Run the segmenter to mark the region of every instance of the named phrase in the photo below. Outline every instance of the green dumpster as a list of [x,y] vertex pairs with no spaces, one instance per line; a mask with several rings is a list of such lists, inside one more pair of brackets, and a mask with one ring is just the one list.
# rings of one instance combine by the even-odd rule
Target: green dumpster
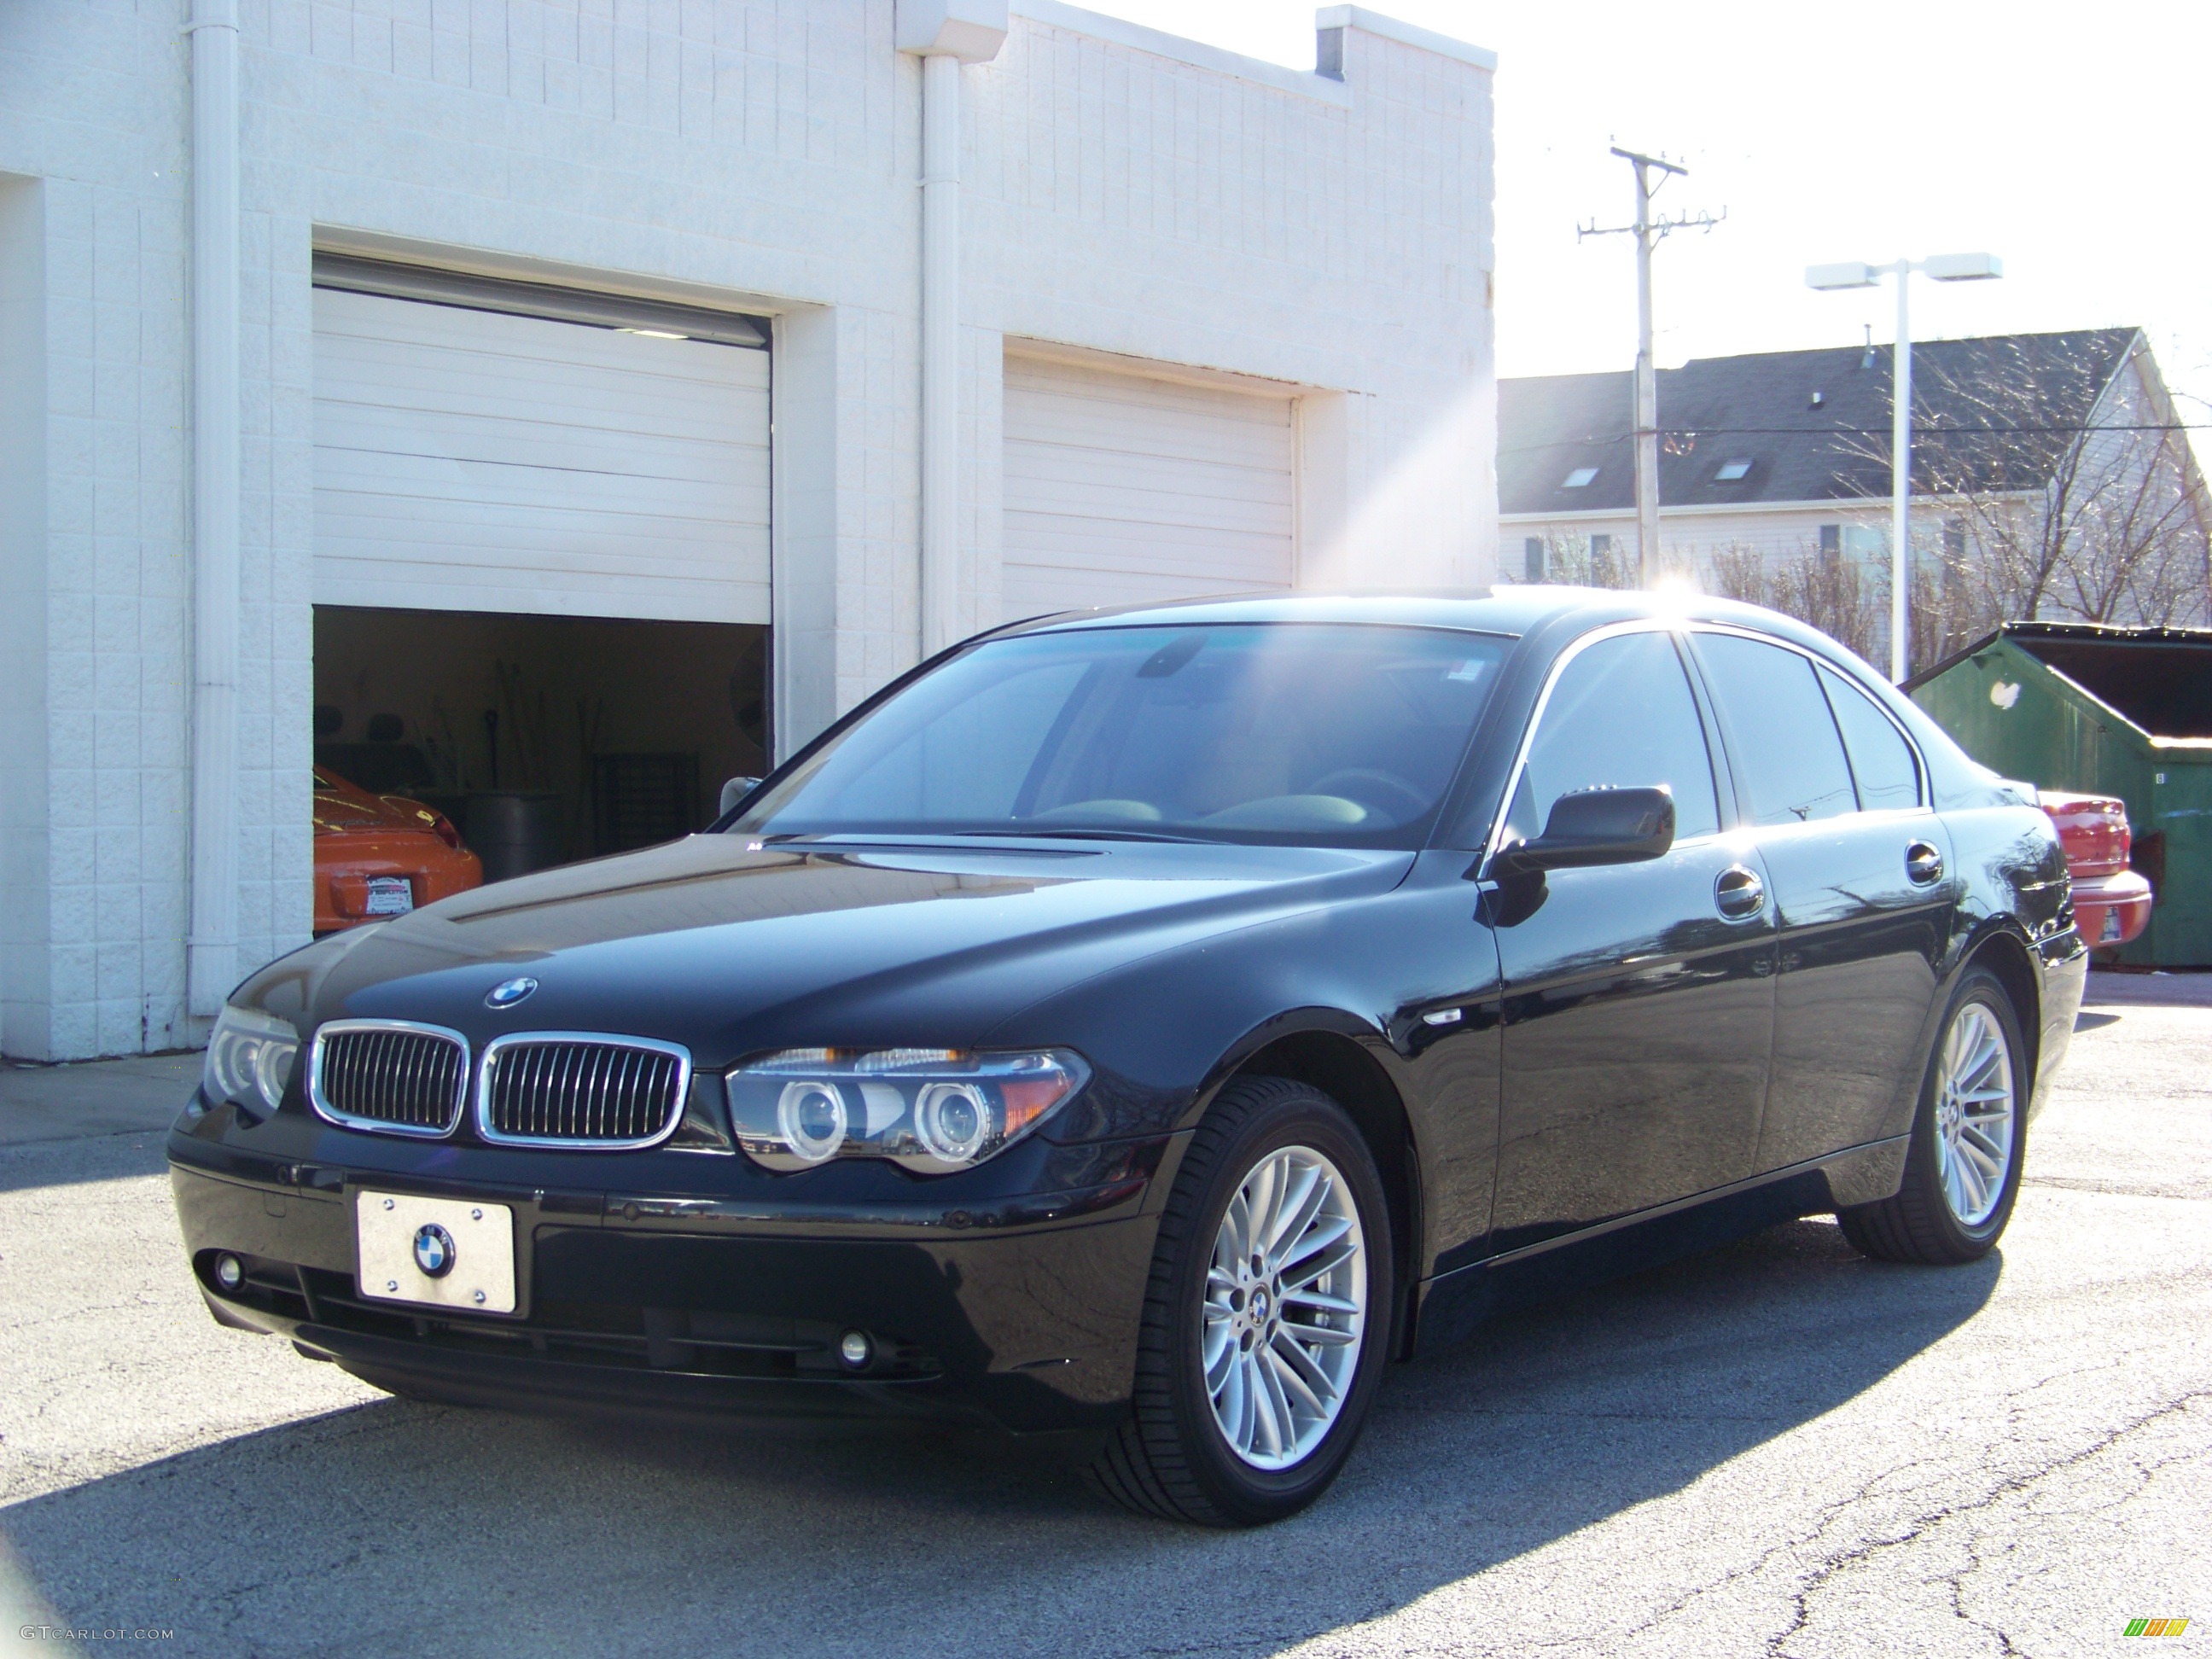
[[2117,796],[2125,802],[2135,836],[2135,866],[2155,889],[2152,919],[2146,933],[2118,951],[2121,962],[2160,966],[2212,966],[2212,630],[2021,621],[2008,624],[1905,683],[1905,690],[1974,757],[2006,775],[2039,786]]

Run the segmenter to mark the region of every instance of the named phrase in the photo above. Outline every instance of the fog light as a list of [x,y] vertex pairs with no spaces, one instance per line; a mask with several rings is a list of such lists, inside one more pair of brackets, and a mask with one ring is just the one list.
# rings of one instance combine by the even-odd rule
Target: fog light
[[872,1356],[872,1346],[871,1340],[866,1334],[858,1330],[851,1330],[844,1334],[840,1341],[839,1352],[842,1361],[850,1369],[859,1370],[866,1367]]
[[215,1275],[220,1287],[227,1291],[236,1292],[241,1286],[245,1277],[242,1263],[235,1255],[225,1254],[219,1256],[215,1267]]

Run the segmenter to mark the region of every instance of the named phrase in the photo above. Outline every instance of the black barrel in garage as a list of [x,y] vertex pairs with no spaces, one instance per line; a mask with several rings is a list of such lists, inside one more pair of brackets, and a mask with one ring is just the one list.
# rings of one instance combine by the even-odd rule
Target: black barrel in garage
[[465,834],[468,845],[482,859],[485,882],[495,882],[559,864],[566,860],[566,814],[562,795],[552,791],[494,790],[470,793]]

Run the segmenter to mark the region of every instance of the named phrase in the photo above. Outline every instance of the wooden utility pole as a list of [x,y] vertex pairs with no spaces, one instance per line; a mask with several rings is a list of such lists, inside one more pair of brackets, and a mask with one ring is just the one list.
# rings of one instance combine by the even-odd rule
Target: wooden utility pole
[[1686,176],[1686,168],[1661,158],[1615,147],[1609,153],[1632,163],[1636,182],[1636,206],[1633,224],[1601,229],[1593,224],[1577,228],[1578,237],[1632,233],[1637,250],[1638,342],[1634,381],[1634,469],[1638,532],[1635,586],[1644,586],[1655,573],[1659,555],[1659,437],[1656,389],[1651,256],[1656,242],[1674,229],[1695,228],[1708,230],[1721,219],[1706,213],[1656,222],[1650,213],[1656,171],[1662,185],[1668,175]]

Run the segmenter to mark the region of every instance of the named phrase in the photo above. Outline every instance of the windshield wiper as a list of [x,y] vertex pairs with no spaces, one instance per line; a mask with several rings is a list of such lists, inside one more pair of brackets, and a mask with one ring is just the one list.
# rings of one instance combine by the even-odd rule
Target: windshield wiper
[[988,836],[1013,839],[1070,839],[1121,841],[1200,845],[1221,845],[1211,838],[1122,829],[1054,828],[1011,828],[1001,830],[947,831],[940,833],[967,838]]
[[974,838],[1105,840],[1214,846],[1225,844],[1212,838],[1121,829],[1034,828],[1009,827],[1005,829],[902,831],[868,830],[787,832],[748,836],[765,847],[792,844],[883,841],[910,844],[945,839],[970,839]]

